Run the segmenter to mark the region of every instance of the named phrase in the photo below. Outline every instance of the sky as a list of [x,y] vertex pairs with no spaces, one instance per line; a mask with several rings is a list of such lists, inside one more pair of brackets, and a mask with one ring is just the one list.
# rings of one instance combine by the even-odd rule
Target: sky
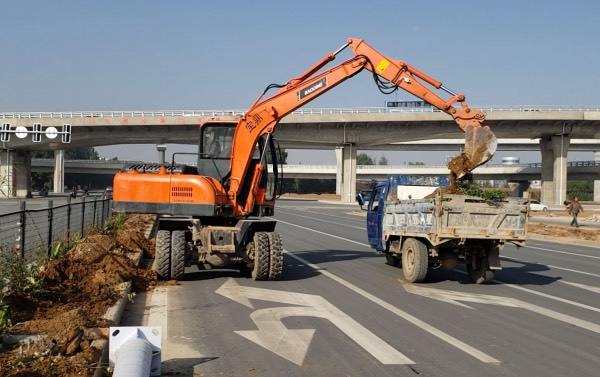
[[[600,52],[598,47],[600,2],[593,0],[556,1],[552,0],[466,0],[459,2],[436,0],[322,1],[242,0],[218,1],[114,0],[92,1],[68,0],[3,0],[0,27],[0,112],[52,111],[248,109],[269,83],[284,83],[303,72],[328,53],[335,51],[350,37],[363,39],[385,55],[408,63],[435,78],[454,91],[464,93],[470,106],[519,105],[527,106],[550,105],[600,106],[598,97]],[[379,92],[369,73],[363,72],[304,107],[379,107],[387,101],[415,99],[405,92],[385,96]],[[96,147],[101,157],[142,160],[157,160],[155,145]],[[392,165],[410,162],[442,163],[448,153],[366,152],[375,157],[384,155]],[[309,152],[291,150],[288,163],[335,163],[334,151]],[[504,156],[519,156],[524,163],[541,161],[540,152],[498,152],[492,162]],[[594,156],[590,153],[570,153],[569,159],[591,160]],[[193,147],[169,145],[166,152],[193,151]],[[336,61],[351,57],[348,49]]]

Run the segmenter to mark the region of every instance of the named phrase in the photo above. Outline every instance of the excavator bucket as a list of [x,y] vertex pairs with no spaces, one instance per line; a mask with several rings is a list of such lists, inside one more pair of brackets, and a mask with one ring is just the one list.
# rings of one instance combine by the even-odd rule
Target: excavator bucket
[[497,148],[497,140],[493,132],[486,126],[470,125],[465,128],[465,145],[464,150],[460,155],[453,158],[448,165],[449,168],[454,176],[459,179],[468,174],[478,166],[483,164],[491,159]]

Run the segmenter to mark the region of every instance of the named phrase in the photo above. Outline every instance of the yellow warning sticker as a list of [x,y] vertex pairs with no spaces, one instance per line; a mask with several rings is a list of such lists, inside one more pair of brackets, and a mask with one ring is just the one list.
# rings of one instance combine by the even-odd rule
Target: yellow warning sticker
[[383,60],[377,65],[376,70],[379,73],[383,73],[385,70],[390,64],[390,62],[385,59],[381,59]]

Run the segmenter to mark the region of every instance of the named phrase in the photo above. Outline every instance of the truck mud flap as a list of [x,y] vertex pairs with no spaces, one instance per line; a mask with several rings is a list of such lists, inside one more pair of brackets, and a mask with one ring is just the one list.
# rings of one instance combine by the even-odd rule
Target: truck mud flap
[[500,248],[497,246],[493,246],[488,252],[488,259],[489,269],[492,270],[501,270],[502,268],[500,263],[499,252]]

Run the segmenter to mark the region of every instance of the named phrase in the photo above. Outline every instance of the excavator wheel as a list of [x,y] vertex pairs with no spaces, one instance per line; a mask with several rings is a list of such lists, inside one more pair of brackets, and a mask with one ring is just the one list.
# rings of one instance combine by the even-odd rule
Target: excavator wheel
[[268,233],[264,232],[257,232],[254,236],[254,249],[255,253],[254,264],[252,271],[252,276],[253,280],[266,280],[269,278],[270,256],[269,238]]
[[169,280],[171,277],[171,232],[167,230],[161,230],[157,232],[156,238],[155,257],[155,267],[157,275],[160,280]]
[[171,245],[170,268],[170,275],[171,279],[180,280],[183,278],[185,270],[185,256],[186,242],[185,231],[178,230],[172,232],[171,237]]
[[283,248],[280,234],[275,232],[268,232],[269,242],[270,259],[269,268],[269,280],[280,280],[283,269]]

